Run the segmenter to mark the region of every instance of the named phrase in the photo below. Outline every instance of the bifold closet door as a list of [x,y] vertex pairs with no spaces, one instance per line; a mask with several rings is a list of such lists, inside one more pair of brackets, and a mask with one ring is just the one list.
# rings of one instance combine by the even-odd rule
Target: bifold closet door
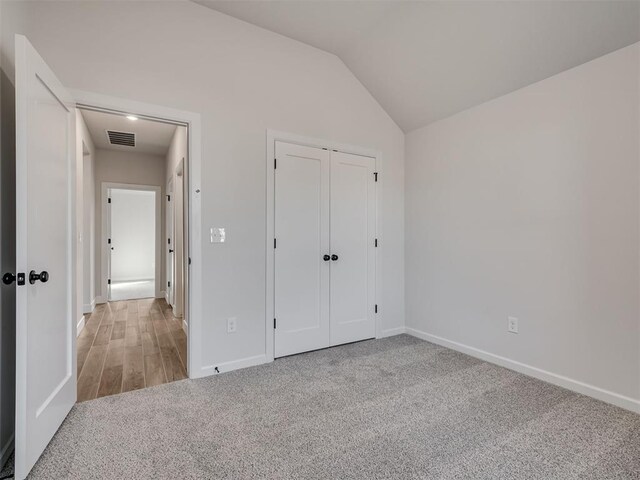
[[329,254],[329,209],[330,159],[328,150],[276,142],[275,197],[275,238],[276,244],[274,260],[274,302],[276,323],[275,334],[275,357],[283,356],[328,347],[330,342],[329,319],[329,277],[331,262],[323,259],[324,255]]
[[330,345],[336,345],[375,337],[375,182],[374,177],[375,159],[368,157],[337,152],[331,152],[331,251],[332,255],[330,287]]

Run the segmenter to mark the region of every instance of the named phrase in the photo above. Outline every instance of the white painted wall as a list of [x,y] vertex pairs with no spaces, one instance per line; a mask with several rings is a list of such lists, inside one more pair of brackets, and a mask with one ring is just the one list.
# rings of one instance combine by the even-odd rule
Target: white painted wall
[[149,191],[118,189],[111,189],[111,237],[112,241],[111,268],[111,282],[145,280],[155,280],[156,258],[156,213],[155,209],[156,203],[155,192]]
[[[95,179],[96,183],[95,192],[96,255],[95,264],[96,269],[95,283],[97,292],[103,292],[102,267],[102,256],[106,249],[106,244],[103,245],[102,224],[102,183],[122,183],[140,185],[156,186],[161,188],[161,195],[164,196],[165,168],[165,157],[147,154],[131,153],[111,150],[97,149],[95,156]],[[166,284],[164,261],[164,256],[161,256],[161,286]],[[161,201],[161,231],[164,231],[165,205]],[[156,250],[161,251],[162,238],[157,238]],[[163,291],[164,287],[159,290]]]
[[[201,340],[204,366],[261,357],[265,352],[265,247],[266,129],[271,129],[379,150],[384,158],[380,186],[383,278],[382,297],[378,300],[385,330],[404,326],[404,134],[337,57],[189,2],[119,2],[116,9],[111,1],[85,2],[21,2],[28,21],[24,32],[66,86],[201,113],[203,133],[202,198],[203,284],[205,299]],[[229,241],[223,245],[208,244],[209,226],[227,227]],[[226,334],[226,318],[237,317],[238,331],[233,335]],[[6,28],[15,29],[10,18]]]
[[[640,207],[639,160],[639,70],[640,44],[636,44],[408,134],[406,146],[406,285],[407,327],[411,333],[427,333],[634,399],[640,399],[639,232]],[[507,316],[519,317],[519,334],[507,333]]]
[[95,273],[95,247],[96,243],[95,230],[95,168],[94,164],[95,154],[95,145],[79,110],[76,117],[76,141],[78,145],[78,164],[83,163],[80,171],[82,178],[82,187],[79,193],[80,201],[77,208],[81,211],[82,219],[82,241],[79,248],[83,259],[79,263],[83,275],[78,282],[82,304],[82,313],[91,313],[96,304]]

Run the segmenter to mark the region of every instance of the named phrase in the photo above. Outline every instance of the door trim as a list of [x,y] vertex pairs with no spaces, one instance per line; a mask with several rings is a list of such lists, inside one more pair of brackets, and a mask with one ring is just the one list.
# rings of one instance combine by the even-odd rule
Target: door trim
[[102,182],[101,187],[102,232],[102,236],[100,248],[101,262],[101,273],[102,297],[109,301],[107,280],[109,272],[107,270],[109,250],[108,239],[111,234],[111,229],[108,223],[111,219],[111,215],[107,215],[108,203],[108,191],[112,189],[146,191],[155,191],[155,261],[156,265],[154,269],[154,294],[155,298],[162,298],[162,254],[162,210],[161,187],[153,185],[143,185],[122,183],[106,182]]
[[70,92],[80,108],[97,109],[118,114],[134,114],[140,118],[146,118],[186,126],[188,133],[188,177],[186,181],[189,193],[188,198],[189,219],[188,228],[189,243],[187,247],[191,263],[189,270],[188,309],[189,315],[187,340],[188,344],[187,372],[190,378],[199,378],[215,373],[204,368],[201,343],[202,331],[203,295],[202,290],[202,207],[201,202],[202,128],[201,114],[168,107],[73,89]]
[[375,190],[375,235],[378,240],[378,246],[375,253],[375,301],[378,305],[375,324],[375,338],[381,338],[384,309],[377,301],[381,298],[382,280],[382,270],[381,259],[383,244],[381,222],[378,215],[381,210],[380,197],[380,191],[384,177],[382,173],[382,152],[362,147],[303,136],[291,133],[266,129],[266,155],[265,159],[266,173],[266,225],[265,248],[266,267],[265,298],[265,350],[266,362],[272,362],[274,358],[275,335],[273,326],[275,311],[274,285],[275,281],[274,257],[275,253],[274,245],[275,219],[275,174],[274,170],[275,148],[276,141],[280,141],[303,146],[319,148],[375,158],[375,170],[378,174],[378,179]]

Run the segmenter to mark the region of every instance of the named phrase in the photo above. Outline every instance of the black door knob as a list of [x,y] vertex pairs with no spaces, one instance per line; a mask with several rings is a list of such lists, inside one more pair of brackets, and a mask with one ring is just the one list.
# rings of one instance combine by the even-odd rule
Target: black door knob
[[16,279],[16,276],[13,274],[9,272],[8,272],[3,275],[2,280],[5,285],[9,285],[13,283]]
[[49,275],[47,271],[43,271],[39,274],[32,270],[29,275],[29,283],[31,284],[35,284],[35,282],[39,280],[43,283],[46,283],[49,279]]
[[323,257],[324,262],[325,261],[329,261],[331,257],[329,255],[325,254]]
[[337,256],[339,255],[333,254],[331,256],[331,260],[333,261],[337,261],[339,257]]
[[175,251],[173,249],[169,249],[169,253],[173,253]]

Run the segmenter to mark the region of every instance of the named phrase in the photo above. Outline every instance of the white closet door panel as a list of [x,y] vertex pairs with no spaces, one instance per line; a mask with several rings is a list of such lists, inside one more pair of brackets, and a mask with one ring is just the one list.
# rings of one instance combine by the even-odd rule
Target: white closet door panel
[[375,337],[374,305],[375,301],[375,184],[373,175],[375,164],[373,158],[337,152],[331,152],[331,253],[338,256],[337,260],[332,261],[330,290],[331,346]]
[[274,260],[275,272],[274,284],[276,325],[275,332],[275,358],[329,346],[329,262],[323,261],[323,255],[329,252],[329,153],[325,150],[276,142],[277,167],[275,171],[275,237],[277,241]]

